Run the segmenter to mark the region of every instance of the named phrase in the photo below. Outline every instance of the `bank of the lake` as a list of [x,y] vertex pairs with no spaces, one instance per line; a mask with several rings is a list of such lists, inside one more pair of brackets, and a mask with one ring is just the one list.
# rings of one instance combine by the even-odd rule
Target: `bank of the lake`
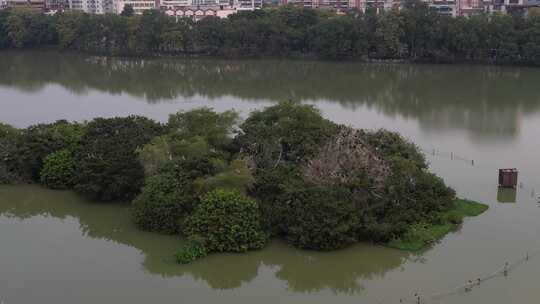
[[7,9],[0,12],[0,48],[28,49],[46,46],[66,50],[113,56],[117,55],[201,57],[228,58],[305,58],[331,60],[389,61],[400,60],[428,63],[482,63],[538,66],[540,16],[536,14],[516,13],[506,15],[498,14],[480,14],[464,18],[453,18],[439,14],[422,1],[411,1],[399,9],[379,13],[374,9],[369,9],[364,13],[354,10],[342,15],[333,11],[284,6],[253,11],[239,11],[228,18],[208,17],[196,22],[189,18],[173,18],[158,10],[146,10],[141,16],[107,15],[89,15],[79,12],[67,12],[50,16],[22,9]]
[[398,239],[391,240],[387,245],[390,247],[408,251],[416,252],[427,249],[427,247],[440,240],[449,233],[457,229],[463,222],[464,218],[477,216],[486,211],[489,207],[485,204],[463,199],[458,199],[454,202],[454,206],[449,210],[436,215],[437,216],[443,219],[441,222],[432,224],[420,223],[414,225],[408,229],[404,236]]

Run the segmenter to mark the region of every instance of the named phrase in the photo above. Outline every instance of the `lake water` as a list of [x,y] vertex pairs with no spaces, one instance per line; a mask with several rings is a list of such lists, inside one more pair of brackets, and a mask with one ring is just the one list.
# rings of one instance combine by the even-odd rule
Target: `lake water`
[[[540,69],[510,67],[406,65],[372,65],[297,61],[151,60],[107,58],[82,55],[41,52],[0,52],[0,121],[19,127],[60,119],[77,120],[137,114],[164,121],[170,113],[205,106],[219,110],[236,109],[244,116],[251,111],[288,99],[314,104],[331,120],[361,128],[397,130],[425,150],[433,172],[443,177],[461,196],[487,203],[491,208],[481,216],[467,219],[462,227],[425,252],[416,255],[363,243],[343,250],[326,253],[296,250],[276,240],[263,250],[240,255],[230,254],[214,255],[186,266],[175,265],[170,255],[183,243],[178,238],[137,231],[131,223],[127,206],[90,203],[71,192],[50,191],[36,186],[0,186],[0,304],[55,303],[76,303],[311,303],[398,303],[419,291],[424,303],[472,303],[476,304],[539,303],[540,257],[532,254],[540,249],[540,153]],[[497,276],[466,292],[461,288],[446,296],[455,287],[495,271],[527,255],[531,258],[509,272],[508,276]],[[518,167],[520,186],[516,193],[497,192],[497,168]],[[428,300],[428,295],[440,292],[446,295]]]

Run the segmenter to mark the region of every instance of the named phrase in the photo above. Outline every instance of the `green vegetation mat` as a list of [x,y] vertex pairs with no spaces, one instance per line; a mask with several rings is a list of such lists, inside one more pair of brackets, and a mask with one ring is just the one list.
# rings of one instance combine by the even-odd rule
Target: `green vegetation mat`
[[480,215],[489,208],[487,205],[472,201],[463,199],[457,199],[454,204],[453,208],[445,212],[441,212],[436,216],[437,220],[433,223],[419,223],[411,226],[402,238],[393,240],[387,243],[387,246],[397,249],[416,252],[426,248],[444,237],[444,236],[458,228],[458,227],[462,222],[464,217],[471,217]]

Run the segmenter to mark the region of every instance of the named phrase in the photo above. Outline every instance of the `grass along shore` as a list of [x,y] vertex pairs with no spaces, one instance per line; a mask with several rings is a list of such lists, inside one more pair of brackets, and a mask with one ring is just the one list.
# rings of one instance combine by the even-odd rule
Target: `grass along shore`
[[435,217],[434,223],[418,223],[410,227],[408,231],[399,239],[395,239],[387,243],[388,247],[415,252],[420,251],[432,245],[441,239],[449,233],[456,230],[462,223],[465,217],[470,217],[477,216],[483,213],[489,208],[488,205],[473,201],[464,199],[456,199],[453,208],[447,211],[438,213]]

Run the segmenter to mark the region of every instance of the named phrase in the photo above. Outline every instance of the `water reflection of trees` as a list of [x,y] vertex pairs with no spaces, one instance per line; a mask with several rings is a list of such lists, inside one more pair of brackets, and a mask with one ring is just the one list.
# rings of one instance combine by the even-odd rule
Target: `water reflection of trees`
[[274,242],[265,249],[244,254],[227,254],[213,255],[189,265],[179,266],[172,261],[171,254],[179,247],[181,240],[171,236],[165,236],[138,231],[133,227],[126,205],[89,203],[71,192],[52,191],[35,186],[19,186],[15,187],[0,187],[0,215],[9,216],[24,219],[39,215],[60,218],[73,217],[78,219],[84,236],[103,239],[137,248],[145,254],[144,266],[148,272],[166,277],[189,275],[208,284],[213,289],[233,289],[251,281],[257,277],[262,266],[271,267],[276,273],[277,278],[287,283],[289,289],[296,292],[309,292],[324,289],[329,289],[337,293],[355,293],[362,289],[361,280],[384,275],[387,271],[399,267],[407,257],[404,253],[385,248],[365,245],[359,245],[343,250],[332,252],[313,252],[296,250],[281,242]]
[[465,128],[474,132],[512,136],[518,131],[522,113],[537,111],[540,103],[540,96],[536,89],[540,75],[540,70],[535,69],[504,67],[408,65],[365,65],[357,63],[342,63],[264,60],[227,61],[221,60],[185,60],[159,59],[151,60],[110,58],[50,52],[5,52],[0,54],[0,85],[12,86],[27,91],[35,91],[47,84],[58,84],[76,93],[82,94],[88,90],[93,89],[113,94],[128,94],[154,102],[198,95],[213,99],[228,95],[252,101],[264,99],[277,101],[286,99],[305,100],[326,100],[339,103],[346,107],[370,106],[389,115],[397,114],[407,117],[418,119],[424,128]]

